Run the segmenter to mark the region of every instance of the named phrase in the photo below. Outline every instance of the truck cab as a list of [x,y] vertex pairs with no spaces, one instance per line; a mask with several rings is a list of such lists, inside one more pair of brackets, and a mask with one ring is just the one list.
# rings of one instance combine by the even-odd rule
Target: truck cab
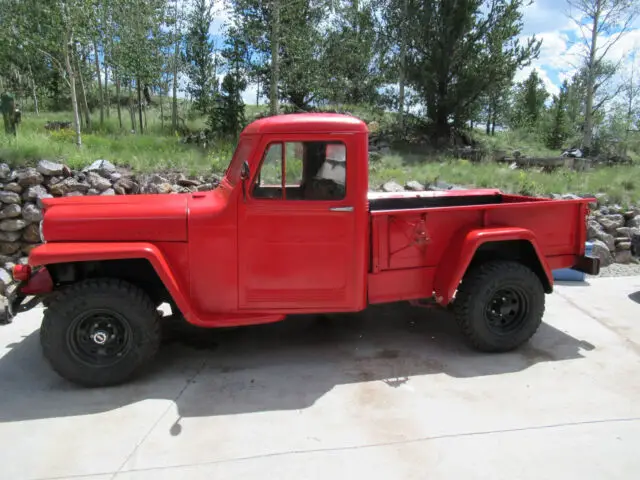
[[14,278],[20,282],[8,305],[14,314],[42,301],[46,307],[41,332],[42,349],[51,366],[63,377],[85,386],[113,385],[133,378],[156,355],[166,319],[157,308],[168,302],[173,313],[188,324],[208,328],[238,326],[279,321],[288,315],[361,311],[370,304],[407,301],[451,308],[464,336],[474,348],[488,352],[512,351],[535,334],[544,313],[544,296],[553,291],[552,269],[570,267],[597,274],[598,260],[585,256],[587,198],[560,202],[503,193],[494,189],[436,192],[372,193],[368,184],[368,132],[366,124],[355,117],[335,114],[291,114],[260,119],[245,128],[221,183],[211,191],[185,194],[45,199],[42,231],[45,243],[32,250],[28,265],[14,268]]
[[[192,263],[190,281],[192,296],[201,312],[258,312],[271,314],[361,310],[366,304],[366,277],[368,266],[368,138],[366,125],[357,119],[336,115],[303,115],[296,118],[295,132],[291,133],[291,118],[285,115],[256,121],[242,133],[236,153],[219,188],[208,194],[194,195],[189,204],[189,258],[198,259],[198,265]],[[211,219],[211,199],[220,205],[220,217]],[[211,296],[211,285],[220,295]]]

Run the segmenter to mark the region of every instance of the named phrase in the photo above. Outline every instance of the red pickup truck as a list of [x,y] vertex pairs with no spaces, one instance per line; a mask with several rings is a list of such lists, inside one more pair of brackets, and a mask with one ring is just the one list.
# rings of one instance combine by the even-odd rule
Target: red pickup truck
[[569,266],[595,275],[599,270],[599,260],[585,256],[586,225],[589,199],[558,201],[502,193],[494,189],[435,192],[371,193],[368,187],[368,128],[357,118],[334,114],[293,114],[257,120],[245,128],[222,182],[212,191],[173,195],[95,196],[47,199],[41,229],[45,243],[31,251],[28,265],[16,265],[12,275],[20,283],[9,303],[12,315],[42,301],[46,308],[40,334],[44,354],[58,375],[85,386],[113,385],[130,379],[155,356],[160,344],[163,318],[158,306],[166,303],[190,324],[202,327],[229,327],[280,321],[288,314],[362,311],[370,304],[403,301],[430,302],[444,307],[450,305],[465,337],[478,350],[493,352],[512,350],[533,336],[542,321],[546,293],[552,293],[552,270]]

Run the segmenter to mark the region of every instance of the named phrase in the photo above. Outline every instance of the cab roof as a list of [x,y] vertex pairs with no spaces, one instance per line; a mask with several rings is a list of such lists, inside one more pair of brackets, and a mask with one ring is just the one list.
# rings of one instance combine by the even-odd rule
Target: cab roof
[[343,114],[325,113],[299,113],[297,114],[288,114],[268,117],[254,121],[243,130],[242,135],[246,135],[272,133],[308,133],[339,132],[351,132],[368,133],[367,125],[361,120],[355,117]]

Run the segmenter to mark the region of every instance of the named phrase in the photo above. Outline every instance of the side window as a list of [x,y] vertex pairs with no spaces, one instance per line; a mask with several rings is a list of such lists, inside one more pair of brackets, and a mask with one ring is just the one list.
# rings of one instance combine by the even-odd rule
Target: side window
[[346,146],[339,142],[310,142],[295,142],[273,143],[268,146],[265,152],[259,173],[252,191],[254,197],[287,200],[336,200],[343,199],[346,194],[346,167],[347,157]]
[[260,186],[280,187],[282,184],[282,144],[279,143],[275,144],[271,144],[265,154],[258,180]]
[[302,142],[285,142],[286,154],[286,185],[299,186],[302,184],[303,176],[303,166],[304,150],[305,144]]

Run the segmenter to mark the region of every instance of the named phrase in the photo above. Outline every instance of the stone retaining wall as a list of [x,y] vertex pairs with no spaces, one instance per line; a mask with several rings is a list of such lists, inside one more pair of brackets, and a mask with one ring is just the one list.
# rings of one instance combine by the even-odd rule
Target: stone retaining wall
[[[6,164],[0,163],[0,295],[4,294],[6,286],[11,283],[10,270],[16,263],[26,263],[28,252],[41,242],[38,224],[42,218],[42,199],[54,197],[92,195],[118,195],[148,193],[184,193],[209,190],[216,186],[219,180],[215,175],[189,178],[180,173],[154,174],[134,174],[124,169],[117,168],[107,160],[98,160],[82,170],[73,170],[63,164],[42,159],[35,167],[26,167],[13,170]],[[618,205],[594,207],[588,225],[588,239],[594,242],[593,254],[601,258],[603,267],[612,263],[629,263],[635,261],[634,255],[640,255],[640,209],[624,209]],[[392,192],[410,190],[446,190],[464,188],[440,182],[434,185],[425,186],[414,180],[403,186],[391,180],[378,188],[383,191]],[[559,199],[578,198],[570,194],[554,196]]]
[[615,205],[613,206],[604,206],[594,211],[588,222],[588,239],[593,241],[593,255],[600,257],[602,266],[607,266],[613,263],[630,263],[636,260],[634,256],[640,255],[640,209],[631,209],[627,210]]

